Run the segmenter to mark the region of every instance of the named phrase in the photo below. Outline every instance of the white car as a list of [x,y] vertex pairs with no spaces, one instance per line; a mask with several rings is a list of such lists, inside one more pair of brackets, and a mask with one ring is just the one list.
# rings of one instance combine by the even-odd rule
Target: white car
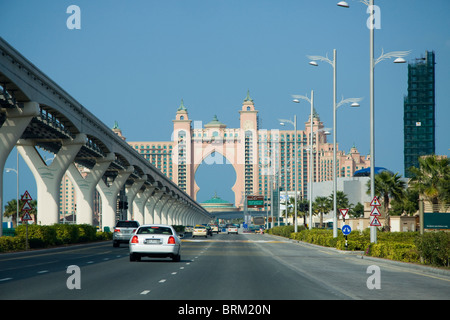
[[198,225],[193,228],[193,230],[192,237],[194,238],[196,236],[205,236],[203,237],[207,238],[207,230],[205,226],[200,226]]
[[238,228],[237,226],[229,225],[227,228],[227,232],[228,234],[233,233],[238,234]]
[[181,246],[181,242],[172,226],[166,225],[153,224],[151,225],[143,225],[139,227],[131,238],[129,243],[130,261],[140,261],[142,257],[159,257],[157,258],[170,257],[174,261],[180,261]]

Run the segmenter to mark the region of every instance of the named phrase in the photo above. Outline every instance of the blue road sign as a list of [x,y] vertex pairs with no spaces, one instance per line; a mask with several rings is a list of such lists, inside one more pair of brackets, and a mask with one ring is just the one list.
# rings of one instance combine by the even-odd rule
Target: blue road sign
[[344,235],[347,235],[351,233],[351,227],[349,225],[345,225],[342,227],[342,231]]

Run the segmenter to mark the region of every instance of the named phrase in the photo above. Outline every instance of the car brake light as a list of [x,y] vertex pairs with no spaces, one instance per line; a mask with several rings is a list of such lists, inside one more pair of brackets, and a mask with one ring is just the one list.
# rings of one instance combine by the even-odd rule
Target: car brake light
[[176,244],[175,238],[172,236],[170,236],[168,240],[168,244]]
[[138,238],[136,235],[132,237],[131,243],[138,243]]
[[120,229],[114,229],[114,232],[120,232]]

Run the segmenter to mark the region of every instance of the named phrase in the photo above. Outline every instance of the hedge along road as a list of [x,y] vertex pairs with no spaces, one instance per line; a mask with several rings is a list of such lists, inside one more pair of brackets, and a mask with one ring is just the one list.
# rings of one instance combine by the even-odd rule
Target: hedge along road
[[[169,259],[144,259],[141,263],[129,262],[127,244],[114,249],[110,241],[86,245],[78,245],[62,249],[40,250],[31,252],[0,255],[0,299],[124,299],[203,300],[207,299],[230,300],[248,299],[252,300],[357,299],[450,299],[450,277],[445,274],[437,274],[410,267],[408,264],[391,262],[380,259],[366,259],[356,255],[318,246],[294,242],[267,235],[242,234],[234,235],[219,234],[205,239],[184,239],[180,262],[173,262]],[[78,265],[80,288],[70,287],[72,274],[68,273],[68,266]]]

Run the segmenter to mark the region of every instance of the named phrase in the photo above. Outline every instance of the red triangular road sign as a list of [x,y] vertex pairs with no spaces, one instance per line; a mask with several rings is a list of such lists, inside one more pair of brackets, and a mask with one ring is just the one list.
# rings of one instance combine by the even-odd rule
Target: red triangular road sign
[[381,216],[381,214],[378,209],[378,206],[374,206],[374,207],[370,215],[371,216]]
[[21,211],[28,211],[32,210],[32,208],[28,201],[26,201],[25,203],[24,201],[23,207],[22,205]]
[[27,192],[29,191],[24,191],[26,192],[22,195],[21,200],[24,201],[31,201],[32,199],[29,193]]
[[27,221],[32,220],[32,219],[29,213],[27,212],[29,211],[25,211],[25,213],[22,217],[22,221]]
[[378,216],[374,216],[374,217],[371,223],[370,222],[370,226],[374,226],[378,227],[382,225],[381,224],[377,217]]
[[340,213],[344,216],[342,217],[345,217],[349,210],[350,209],[339,209]]
[[381,205],[377,197],[375,196],[370,204],[370,206],[379,206]]

